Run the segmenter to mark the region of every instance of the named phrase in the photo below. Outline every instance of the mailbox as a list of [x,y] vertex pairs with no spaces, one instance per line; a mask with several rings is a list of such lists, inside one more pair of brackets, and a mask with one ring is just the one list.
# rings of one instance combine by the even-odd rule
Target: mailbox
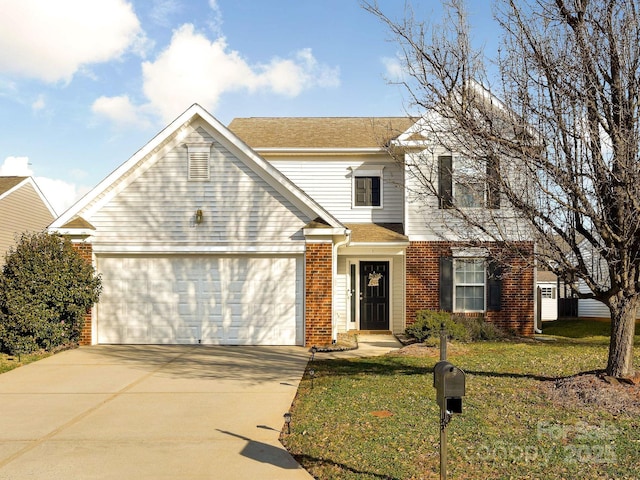
[[462,413],[462,397],[465,396],[465,373],[459,368],[446,361],[439,361],[434,368],[434,386],[436,389],[436,396],[437,402],[441,409],[449,413]]

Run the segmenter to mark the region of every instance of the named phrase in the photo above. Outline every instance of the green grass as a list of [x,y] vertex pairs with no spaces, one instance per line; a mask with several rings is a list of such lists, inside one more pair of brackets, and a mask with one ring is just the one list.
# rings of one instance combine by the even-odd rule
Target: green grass
[[[448,475],[456,479],[516,479],[531,478],[636,479],[639,466],[640,432],[636,414],[622,413],[614,414],[598,405],[585,405],[579,402],[563,404],[552,398],[556,379],[603,368],[606,364],[608,339],[597,324],[588,327],[562,322],[545,325],[546,341],[468,343],[462,353],[448,356],[450,361],[465,370],[467,382],[462,414],[454,416],[447,429],[449,442]],[[326,361],[316,360],[311,367],[316,371],[313,387],[307,377],[302,382],[292,410],[291,434],[282,436],[283,443],[305,468],[319,479],[418,479],[439,478],[439,411],[435,401],[432,370],[438,358],[426,357],[384,356],[374,358]],[[371,413],[385,410],[393,416],[381,418]]]
[[49,352],[38,352],[36,353],[20,355],[20,357],[12,355],[0,354],[0,374],[1,374],[19,367],[39,360],[46,357],[47,357],[53,354]]

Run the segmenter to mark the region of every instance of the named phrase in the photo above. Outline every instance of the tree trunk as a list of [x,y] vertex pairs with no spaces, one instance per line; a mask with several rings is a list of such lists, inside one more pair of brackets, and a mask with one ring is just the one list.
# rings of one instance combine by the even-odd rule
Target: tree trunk
[[618,378],[627,377],[631,377],[634,375],[633,354],[633,345],[634,341],[636,313],[638,302],[636,298],[623,300],[610,304],[609,307],[611,314],[611,334],[607,368],[606,371],[607,375]]

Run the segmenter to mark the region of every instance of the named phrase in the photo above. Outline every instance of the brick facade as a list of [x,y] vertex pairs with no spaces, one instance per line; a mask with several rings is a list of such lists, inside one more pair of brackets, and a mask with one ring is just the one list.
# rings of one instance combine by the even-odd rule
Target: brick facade
[[305,264],[305,346],[330,344],[332,340],[332,286],[333,282],[332,255],[332,243],[308,243],[306,247]]
[[[519,243],[521,257],[506,250],[501,252],[500,259],[510,267],[504,269],[502,280],[502,305],[500,311],[488,311],[485,315],[487,320],[506,330],[514,331],[521,335],[532,335],[534,327],[534,293],[533,243]],[[453,242],[428,242],[411,242],[406,252],[406,321],[409,326],[415,321],[416,311],[424,309],[439,310],[440,257],[452,255],[451,248],[457,245]]]
[[[84,317],[83,327],[80,335],[79,344],[82,345],[92,345],[92,317],[91,310],[89,310]],[[92,264],[92,243],[83,242],[81,243],[73,243],[72,245],[82,258],[90,264]]]

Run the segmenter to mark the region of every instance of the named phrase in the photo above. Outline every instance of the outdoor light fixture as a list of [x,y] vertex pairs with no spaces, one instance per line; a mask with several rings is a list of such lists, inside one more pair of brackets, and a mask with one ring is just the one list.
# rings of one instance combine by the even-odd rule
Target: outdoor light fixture
[[311,349],[312,356],[311,357],[311,361],[314,361],[314,358],[317,351],[317,347],[315,346],[314,345]]
[[287,433],[290,434],[290,430],[291,414],[290,412],[286,412],[284,415],[284,420],[287,427]]
[[197,224],[201,224],[203,220],[203,212],[201,209],[197,209],[195,215],[195,223]]
[[310,369],[309,371],[309,375],[311,380],[311,387],[313,390],[314,384],[315,371],[314,369]]

